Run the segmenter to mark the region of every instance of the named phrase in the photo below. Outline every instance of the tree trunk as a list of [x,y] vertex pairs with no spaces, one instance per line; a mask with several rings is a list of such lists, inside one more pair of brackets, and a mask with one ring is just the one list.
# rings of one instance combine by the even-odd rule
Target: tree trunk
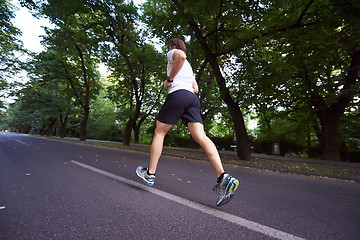
[[161,94],[164,88],[161,88],[156,99],[156,100],[152,106],[148,109],[147,113],[143,114],[139,121],[136,122],[133,127],[134,137],[134,143],[139,143],[139,140],[140,130],[143,123],[148,117],[156,105],[159,101]]
[[41,129],[40,130],[40,135],[42,136],[46,136],[46,125],[42,125]]
[[[341,160],[338,139],[338,128],[340,119],[343,115],[346,107],[351,102],[354,97],[356,91],[355,86],[358,81],[359,83],[360,63],[360,51],[356,51],[351,54],[351,62],[349,67],[348,72],[345,78],[343,87],[338,96],[335,102],[331,105],[327,106],[323,97],[316,93],[312,92],[310,97],[312,105],[314,108],[317,116],[320,121],[321,128],[318,131],[318,135],[321,147],[322,152],[321,159],[326,160],[339,161]],[[310,77],[307,71],[305,70],[306,74],[305,78],[310,90],[311,81]]]
[[[63,120],[60,120],[60,137],[63,138],[66,136],[66,131],[68,119],[68,115],[66,115]],[[60,119],[62,119],[61,117],[60,115]]]
[[[125,127],[124,136],[123,145],[130,145],[131,139],[131,135],[133,129],[134,131],[134,142],[137,143],[139,142],[139,134],[140,124],[138,127],[136,123],[140,115],[140,113],[142,101],[137,101],[136,104],[136,106],[133,114],[127,123]],[[137,128],[138,132],[136,133],[135,131]]]
[[233,121],[236,136],[237,154],[238,158],[244,160],[250,160],[251,152],[251,148],[243,116],[239,106],[233,99],[230,94],[227,88],[225,79],[222,74],[219,66],[217,61],[217,57],[212,53],[210,48],[207,43],[201,31],[194,20],[189,20],[188,23],[195,34],[205,54],[206,58],[209,62],[217,81],[222,98],[226,104],[228,108]]
[[136,106],[133,114],[130,119],[127,123],[125,129],[124,136],[123,145],[130,145],[131,139],[131,135],[133,128],[134,130],[136,126],[136,122],[139,117],[140,113],[140,110],[142,102],[141,101],[137,101],[136,104]]
[[136,124],[133,126],[134,138],[134,143],[137,144],[139,143],[140,127],[142,126],[138,124]]
[[322,156],[321,154],[321,159],[325,160],[340,161],[341,161],[338,140],[338,129],[339,117],[341,116],[334,116],[330,113],[332,112],[329,112],[325,113],[326,118],[321,118],[320,121],[322,130],[320,133],[320,141]]
[[90,100],[90,79],[88,74],[88,70],[86,66],[84,56],[82,51],[79,46],[75,44],[75,48],[77,49],[81,63],[83,75],[84,86],[85,90],[85,94],[83,102],[81,104],[83,107],[84,112],[83,115],[80,126],[80,141],[85,141],[87,136],[87,124],[89,116],[90,106],[89,108]]
[[321,160],[341,161],[340,156],[338,140],[338,130],[339,120],[342,114],[341,115],[337,114],[325,106],[323,99],[319,96],[313,96],[312,99],[313,106],[315,106],[317,116],[320,122],[320,126],[317,130],[317,135],[320,143],[321,149]]
[[33,134],[35,130],[35,122],[36,121],[32,120],[31,127],[28,133],[29,134]]
[[134,122],[133,118],[131,118],[127,123],[125,127],[123,143],[123,145],[130,145],[131,139],[131,133],[133,128]]
[[89,109],[89,107],[85,107],[82,120],[81,119],[80,128],[80,136],[79,140],[82,141],[86,141],[87,133],[87,125],[89,114],[90,107]]
[[50,118],[49,123],[46,129],[46,135],[47,137],[51,137],[53,134],[54,126],[57,120],[57,118]]

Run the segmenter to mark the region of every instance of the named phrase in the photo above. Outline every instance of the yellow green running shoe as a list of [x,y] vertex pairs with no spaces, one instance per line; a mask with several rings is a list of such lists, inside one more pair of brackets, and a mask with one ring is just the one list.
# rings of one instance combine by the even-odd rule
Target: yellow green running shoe
[[217,190],[219,195],[216,204],[218,207],[228,203],[232,200],[233,195],[235,191],[238,187],[240,183],[239,184],[239,180],[235,178],[228,174],[224,174],[223,178],[215,185],[213,191]]
[[137,166],[136,172],[137,176],[141,178],[142,180],[143,178],[144,183],[150,186],[153,186],[154,185],[155,177],[156,179],[155,175],[151,174],[149,175],[147,172],[147,168],[146,168],[139,166],[138,168]]

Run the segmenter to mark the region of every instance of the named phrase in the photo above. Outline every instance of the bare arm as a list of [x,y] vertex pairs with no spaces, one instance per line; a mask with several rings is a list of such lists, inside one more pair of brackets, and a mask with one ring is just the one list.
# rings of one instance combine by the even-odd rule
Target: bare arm
[[170,80],[173,80],[178,73],[182,67],[186,59],[186,55],[183,51],[179,50],[178,50],[173,53],[173,60],[174,60],[171,71],[169,76]]
[[[171,70],[169,78],[171,80],[173,80],[178,73],[182,67],[186,59],[186,55],[183,51],[179,50],[178,50],[173,53],[173,59],[174,61]],[[173,84],[165,80],[164,82],[164,86],[166,89],[170,87]]]
[[195,94],[198,94],[199,90],[197,82],[194,80],[192,86],[193,90]]

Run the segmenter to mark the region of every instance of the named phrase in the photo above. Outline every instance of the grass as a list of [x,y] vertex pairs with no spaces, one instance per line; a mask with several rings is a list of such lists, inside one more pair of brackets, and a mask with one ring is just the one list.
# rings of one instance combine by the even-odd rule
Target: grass
[[[224,153],[220,153],[221,157],[223,163],[231,165],[235,167],[239,167],[256,169],[266,171],[281,172],[326,178],[352,181],[360,183],[360,167],[348,167],[320,164],[316,164],[299,162],[295,162],[283,160],[272,160],[260,158],[254,158],[250,161],[246,161],[240,160],[234,155]],[[52,139],[64,141],[70,141],[76,143],[100,146],[104,147],[149,153],[151,147],[147,145],[143,146],[135,145],[126,146],[118,143],[106,142],[86,141],[84,142],[77,139],[52,137]],[[201,151],[191,151],[169,148],[163,148],[163,155],[177,157],[184,159],[202,161],[207,161],[205,154]]]

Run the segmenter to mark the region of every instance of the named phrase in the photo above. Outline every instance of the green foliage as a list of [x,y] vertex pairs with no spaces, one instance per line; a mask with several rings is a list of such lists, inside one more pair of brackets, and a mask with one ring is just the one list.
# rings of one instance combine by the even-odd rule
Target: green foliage
[[[89,131],[88,132],[88,138],[93,139],[112,141],[122,141],[123,134],[119,125],[120,122],[118,120],[116,111],[115,113],[116,106],[113,102],[106,98],[106,92],[105,88],[101,90],[100,94],[96,100],[92,102],[91,107],[92,110],[90,114],[88,126]],[[104,85],[108,84],[103,78],[102,82]]]
[[[232,99],[241,107],[242,112],[258,120],[258,126],[253,132],[252,141],[255,151],[271,153],[273,141],[279,141],[282,155],[320,157],[322,143],[321,132],[325,125],[319,117],[319,111],[335,109],[339,120],[338,131],[340,150],[343,160],[352,161],[358,157],[359,147],[359,70],[353,82],[349,82],[349,67],[360,50],[360,6],[357,0],[277,1],[241,1],[217,0],[209,2],[205,0],[187,1],[149,0],[142,7],[141,13],[131,1],[106,0],[56,1],[23,1],[39,15],[47,16],[57,27],[49,31],[44,42],[48,48],[33,59],[28,70],[32,80],[18,93],[18,99],[4,114],[10,126],[14,129],[26,131],[33,128],[42,129],[52,118],[68,119],[67,134],[78,135],[83,108],[87,103],[90,110],[89,137],[110,140],[119,140],[133,132],[133,139],[138,134],[142,143],[150,143],[154,129],[155,118],[160,104],[165,96],[162,85],[165,74],[166,61],[164,54],[168,49],[168,40],[173,37],[184,38],[187,43],[187,57],[194,70],[200,89],[199,97],[201,102],[205,128],[211,137],[221,149],[228,149],[235,139],[234,122],[222,99],[216,79],[204,51],[189,25],[191,19],[197,23],[226,80],[226,86]],[[12,12],[9,4],[0,5],[4,17],[1,21],[7,29],[0,34],[1,42],[1,69],[12,61],[12,51],[20,48],[16,39],[19,33],[11,24]],[[174,146],[192,146],[186,127],[179,123],[172,130],[165,142]],[[100,81],[96,68],[100,61],[106,64],[110,71],[109,79]],[[164,52],[158,52],[151,41],[152,37],[158,38]],[[343,97],[349,100],[342,108],[336,108]],[[322,107],[315,107],[314,97],[323,101]],[[0,90],[6,84],[0,76]]]
[[14,26],[12,21],[15,17],[15,7],[7,0],[2,0],[0,3],[0,44],[0,84],[4,81],[4,77],[14,73],[19,70],[20,64],[15,55],[17,53],[23,51],[22,46],[22,42],[18,38],[21,34],[20,30]]
[[[0,109],[4,107],[3,97],[5,97],[8,93],[8,89],[11,89],[11,85],[7,82],[16,76],[18,72],[22,69],[22,63],[19,59],[19,55],[24,53],[23,45],[19,38],[21,34],[20,30],[14,26],[13,21],[15,17],[15,13],[16,9],[8,0],[2,0],[0,3]],[[2,118],[0,114],[0,122]]]

